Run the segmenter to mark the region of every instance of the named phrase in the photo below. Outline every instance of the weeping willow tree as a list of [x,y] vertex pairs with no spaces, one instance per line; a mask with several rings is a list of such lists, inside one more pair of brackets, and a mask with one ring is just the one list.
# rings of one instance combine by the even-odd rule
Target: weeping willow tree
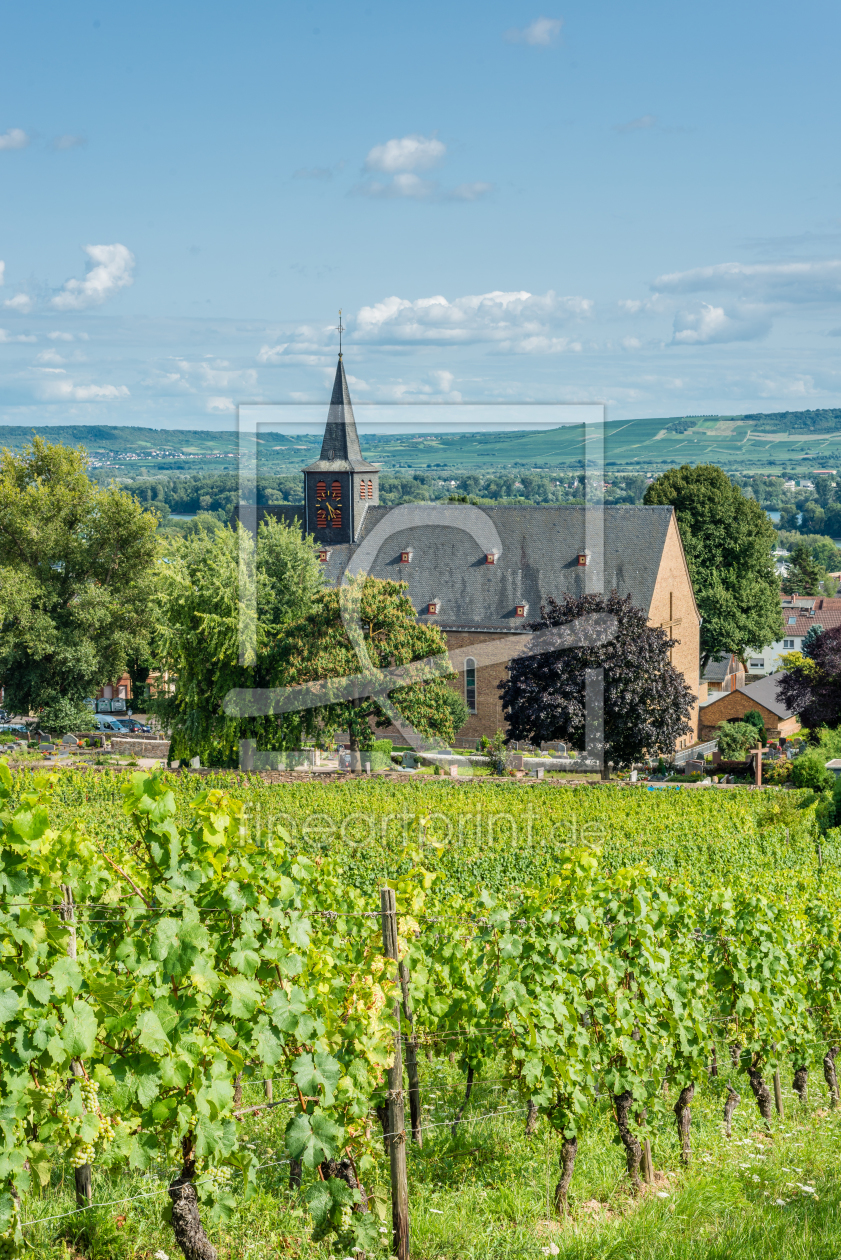
[[173,541],[161,566],[156,634],[156,656],[162,671],[155,697],[148,703],[171,733],[171,757],[183,759],[199,756],[204,765],[222,767],[237,766],[240,740],[254,740],[261,750],[284,750],[296,747],[317,728],[318,714],[313,710],[276,715],[240,716],[225,712],[224,699],[231,690],[270,688],[284,680],[287,629],[305,617],[323,584],[323,572],[311,539],[303,537],[298,527],[267,517],[261,522],[256,539],[239,524],[236,531],[224,525]]

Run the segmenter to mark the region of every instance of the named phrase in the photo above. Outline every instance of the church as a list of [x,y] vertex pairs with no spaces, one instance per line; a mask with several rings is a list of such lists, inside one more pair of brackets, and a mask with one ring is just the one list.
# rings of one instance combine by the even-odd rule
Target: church
[[[678,640],[671,657],[698,700],[699,694],[700,618],[672,506],[482,506],[432,503],[382,507],[379,501],[379,468],[362,456],[342,357],[340,353],[319,460],[304,468],[305,504],[259,507],[257,519],[270,515],[288,522],[301,521],[315,540],[329,583],[338,584],[349,565],[374,577],[406,582],[419,622],[438,625],[444,633],[459,676],[453,684],[461,692],[471,716],[457,739],[466,745],[505,726],[498,685],[506,675],[507,661],[522,649],[532,621],[548,598],[614,590],[648,612],[649,621]],[[685,747],[694,741],[690,735],[679,742]]]

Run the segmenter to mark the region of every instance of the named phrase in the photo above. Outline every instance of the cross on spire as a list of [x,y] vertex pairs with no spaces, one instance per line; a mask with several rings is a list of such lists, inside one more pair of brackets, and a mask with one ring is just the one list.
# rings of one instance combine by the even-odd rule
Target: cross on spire
[[342,311],[340,307],[339,312],[339,322],[337,328],[339,335],[339,358],[342,359],[342,334],[344,330],[342,323]]

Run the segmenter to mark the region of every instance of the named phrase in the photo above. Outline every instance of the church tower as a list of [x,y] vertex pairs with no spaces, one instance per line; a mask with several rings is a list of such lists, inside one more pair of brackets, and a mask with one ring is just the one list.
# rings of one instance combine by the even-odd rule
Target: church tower
[[340,352],[336,372],[320,458],[304,469],[306,530],[321,545],[351,543],[357,538],[367,507],[379,503],[378,469],[362,457],[342,357]]

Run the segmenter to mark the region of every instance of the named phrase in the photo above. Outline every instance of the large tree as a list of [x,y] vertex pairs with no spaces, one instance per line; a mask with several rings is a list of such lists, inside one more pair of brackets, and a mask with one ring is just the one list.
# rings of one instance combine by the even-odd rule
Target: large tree
[[824,725],[833,728],[841,725],[841,626],[829,629],[825,629],[806,646],[804,641],[804,653],[792,653],[784,658],[784,673],[777,685],[777,696],[793,712],[797,714],[802,725],[813,731]]
[[[608,597],[598,594],[573,597],[566,595],[561,603],[551,599],[541,610],[541,618],[530,625],[531,630],[542,633],[537,655],[533,647],[509,663],[508,678],[500,684],[509,737],[538,743],[561,739],[580,749],[585,746],[585,670],[604,668],[604,760],[619,766],[629,765],[647,755],[673,752],[677,739],[691,732],[690,715],[695,697],[680,672],[669,661],[669,650],[678,641],[668,638],[663,628],[649,626],[647,613],[614,592]],[[579,647],[553,646],[553,631],[592,614],[608,614],[616,619],[616,633],[607,643]]]
[[735,653],[738,657],[779,640],[783,633],[778,581],[771,555],[776,536],[772,523],[758,503],[733,485],[721,469],[713,465],[685,466],[666,472],[652,483],[645,495],[645,504],[674,506],[698,606],[703,620],[701,630],[701,653],[704,666],[712,656]]
[[200,757],[206,766],[237,766],[240,740],[253,739],[264,750],[280,750],[300,746],[302,736],[312,731],[313,713],[272,716],[238,716],[225,711],[224,700],[230,689],[263,689],[278,685],[284,665],[283,637],[289,626],[306,616],[324,579],[312,540],[303,538],[299,529],[267,516],[259,526],[257,541],[241,525],[235,530],[217,523],[168,542],[158,601],[156,643],[157,659],[168,681],[150,705],[172,732],[171,755],[176,758]]
[[45,724],[76,724],[86,712],[82,702],[102,685],[115,680],[125,671],[129,659],[146,648],[151,621],[150,607],[154,586],[157,516],[117,487],[100,488],[87,477],[85,453],[33,437],[32,445],[17,455],[5,450],[0,458],[0,677],[4,686],[6,707],[16,713],[39,712]]
[[[282,678],[289,685],[309,685],[324,682],[321,718],[330,728],[348,730],[352,752],[369,748],[373,739],[372,723],[383,728],[393,722],[410,724],[423,738],[451,742],[464,717],[463,705],[456,704],[448,680],[453,678],[444,635],[438,626],[418,624],[416,613],[406,594],[407,583],[375,579],[360,573],[344,590],[331,589],[316,596],[310,613],[288,632],[284,648],[286,660]],[[340,682],[341,695],[329,685],[330,680],[349,680],[359,678],[359,696],[345,694],[348,685]],[[388,677],[381,688],[371,685],[378,675],[403,666],[405,673],[390,684]]]
[[786,574],[782,584],[782,589],[785,593],[813,596],[820,594],[820,583],[825,574],[820,565],[813,556],[811,547],[804,541],[798,543],[792,548]]

